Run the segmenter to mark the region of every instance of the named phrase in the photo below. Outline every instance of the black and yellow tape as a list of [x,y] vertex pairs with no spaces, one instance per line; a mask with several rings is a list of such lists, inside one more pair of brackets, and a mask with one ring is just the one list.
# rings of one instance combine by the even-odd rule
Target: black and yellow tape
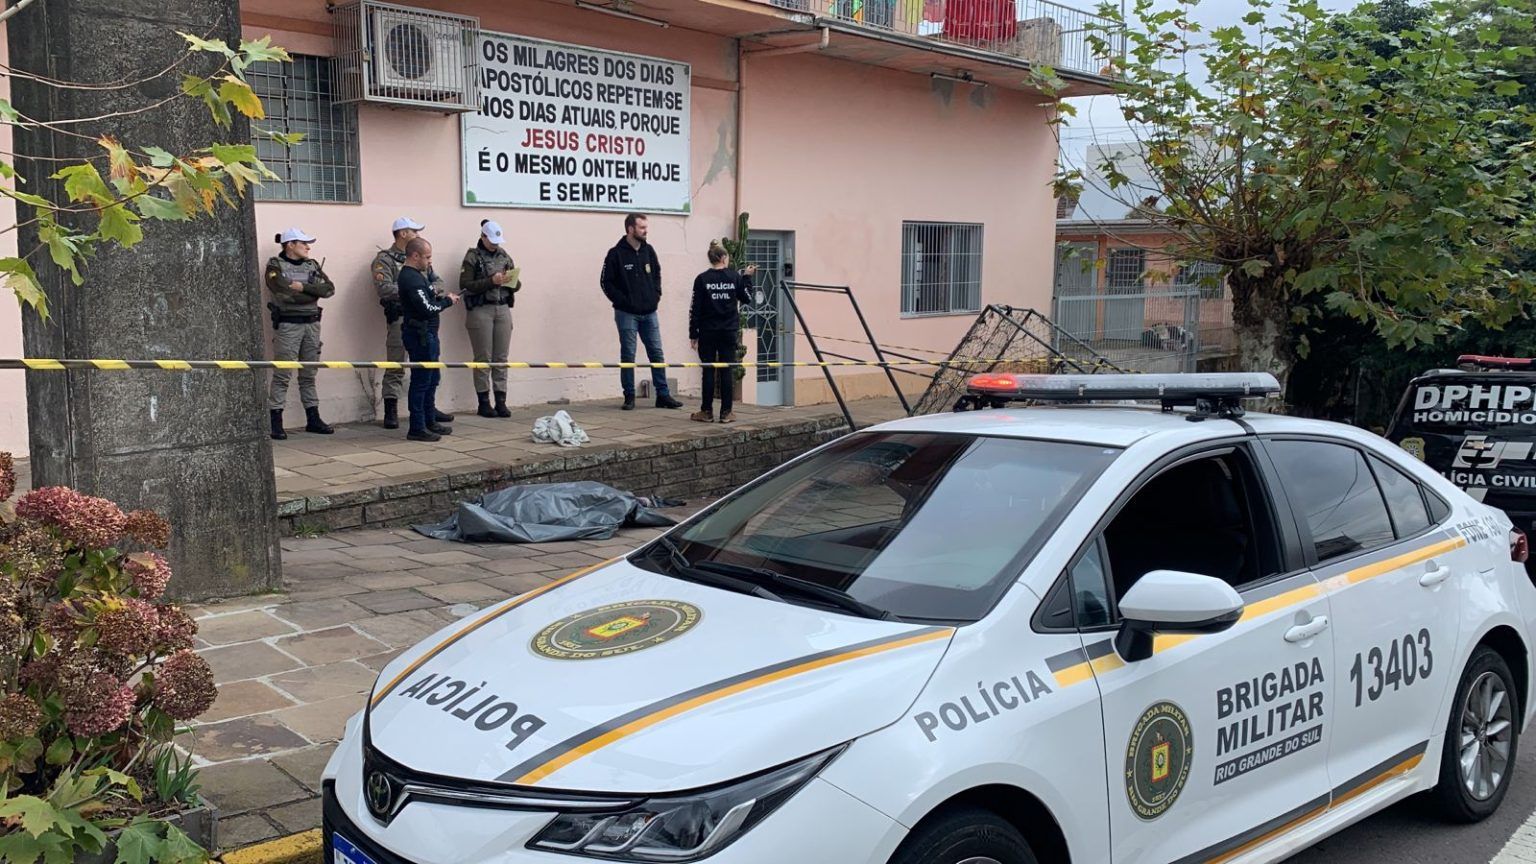
[[307,369],[374,369],[391,370],[426,369],[436,370],[459,369],[580,369],[759,368],[890,367],[928,366],[955,367],[971,367],[1010,362],[1006,359],[986,359],[934,361],[792,361],[687,362],[515,361],[498,363],[467,361],[432,361],[416,362],[368,361],[226,360],[155,359],[151,360],[99,359],[0,358],[0,370],[58,371],[79,370],[117,371],[132,370],[184,371],[203,370],[243,371],[271,369],[294,370]]

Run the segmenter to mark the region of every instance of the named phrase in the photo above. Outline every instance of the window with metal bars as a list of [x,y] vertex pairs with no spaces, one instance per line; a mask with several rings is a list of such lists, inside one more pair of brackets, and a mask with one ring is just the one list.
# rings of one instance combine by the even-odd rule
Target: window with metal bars
[[357,203],[360,199],[357,117],[355,106],[332,103],[332,64],[329,58],[294,54],[291,63],[266,62],[254,65],[247,72],[249,82],[263,103],[267,117],[256,124],[274,132],[303,134],[303,140],[296,145],[288,146],[256,134],[257,155],[282,181],[269,180],[255,190],[257,200]]
[[972,313],[980,311],[983,237],[983,226],[979,224],[918,222],[904,222],[902,241],[902,316],[915,316]]
[[1145,289],[1145,275],[1147,267],[1145,250],[1134,248],[1113,248],[1108,251],[1107,266],[1107,287],[1111,293],[1137,293]]

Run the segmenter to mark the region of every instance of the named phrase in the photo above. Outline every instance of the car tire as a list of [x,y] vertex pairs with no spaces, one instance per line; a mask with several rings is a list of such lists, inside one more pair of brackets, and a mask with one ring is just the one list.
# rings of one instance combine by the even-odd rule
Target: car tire
[[903,843],[891,860],[891,864],[1038,864],[1038,860],[1021,834],[1010,824],[990,812],[977,809],[963,809],[949,812],[920,825]]
[[[1520,720],[1516,682],[1505,660],[1493,649],[1481,645],[1474,653],[1458,684],[1447,726],[1438,783],[1429,797],[1434,814],[1449,822],[1467,824],[1481,821],[1496,812],[1508,789],[1518,754]],[[1491,704],[1494,708],[1492,720],[1482,716]]]

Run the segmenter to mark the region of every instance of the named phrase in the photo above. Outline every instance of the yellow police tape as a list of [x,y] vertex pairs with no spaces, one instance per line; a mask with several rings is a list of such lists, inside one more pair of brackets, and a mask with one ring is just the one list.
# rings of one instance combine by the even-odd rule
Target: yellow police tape
[[[920,366],[955,367],[1035,362],[1005,358],[985,359],[956,359],[943,361],[817,361],[663,362],[511,362],[497,363],[465,361],[394,362],[390,361],[203,360],[165,359],[148,360],[98,359],[0,358],[0,370],[63,371],[75,369],[189,371],[193,370],[332,369],[382,369],[386,370],[423,369],[576,369],[757,368],[890,367]],[[1113,368],[1106,361],[1072,361],[1073,366],[1097,368]]]

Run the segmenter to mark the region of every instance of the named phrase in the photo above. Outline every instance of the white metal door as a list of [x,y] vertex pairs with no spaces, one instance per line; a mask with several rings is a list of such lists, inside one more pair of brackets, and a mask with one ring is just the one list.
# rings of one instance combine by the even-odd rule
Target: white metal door
[[[791,362],[793,355],[793,314],[783,293],[783,285],[793,264],[793,234],[788,232],[755,232],[749,232],[746,247],[747,263],[755,263],[758,268],[755,278],[754,303],[746,309],[748,327],[755,330],[757,347],[755,361],[761,364],[773,362]],[[755,404],[768,406],[793,405],[792,376],[784,368],[760,365],[747,372],[755,377]],[[741,267],[744,262],[732,262]]]

